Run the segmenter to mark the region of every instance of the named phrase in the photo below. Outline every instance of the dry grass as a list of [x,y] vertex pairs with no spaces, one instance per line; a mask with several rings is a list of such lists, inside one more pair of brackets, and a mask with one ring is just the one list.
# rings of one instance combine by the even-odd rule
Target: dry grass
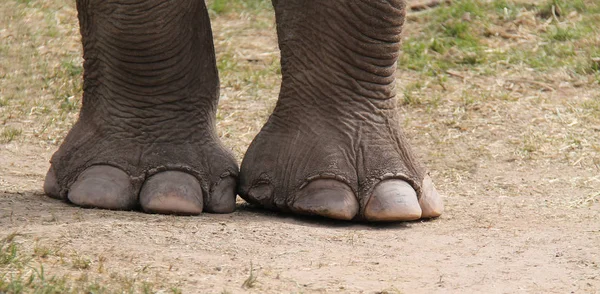
[[59,144],[65,132],[76,118],[81,94],[81,53],[78,29],[76,25],[76,12],[72,1],[57,1],[3,1],[0,5],[0,20],[3,28],[0,32],[2,43],[0,50],[0,76],[2,87],[0,91],[0,130],[3,134],[11,130],[22,130],[22,135],[13,136],[12,140],[44,144]]
[[[33,249],[29,244],[29,236],[16,233],[12,233],[0,241],[0,293],[29,293],[33,291],[38,293],[154,293],[161,288],[164,293],[181,293],[177,286],[160,278],[147,273],[145,268],[130,274],[123,275],[116,269],[106,270],[102,268],[105,257],[96,257],[89,259],[74,252],[66,254],[57,249],[51,249],[50,245],[57,248],[57,244],[45,244],[43,240],[37,240]],[[96,264],[98,270],[94,271]]]
[[[477,150],[478,155],[492,159],[503,158],[507,160],[563,160],[592,170],[598,168],[598,127],[600,119],[597,105],[600,95],[596,90],[600,82],[600,73],[592,59],[599,54],[600,33],[597,27],[599,4],[594,1],[556,2],[530,1],[455,1],[453,5],[408,15],[410,21],[406,29],[403,58],[398,66],[408,71],[399,73],[404,105],[411,108],[422,108],[423,112],[408,111],[407,127],[411,129],[426,125],[425,133],[436,134],[436,143],[463,144]],[[561,11],[560,15],[547,14],[553,8]],[[431,152],[441,153],[434,148]]]

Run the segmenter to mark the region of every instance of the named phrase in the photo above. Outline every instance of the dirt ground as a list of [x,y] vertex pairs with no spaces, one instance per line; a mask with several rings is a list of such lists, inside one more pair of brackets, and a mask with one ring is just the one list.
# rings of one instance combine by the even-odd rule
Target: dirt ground
[[[0,144],[0,239],[16,233],[15,241],[25,254],[32,257],[31,268],[45,267],[46,275],[64,276],[69,281],[85,283],[94,281],[112,291],[171,293],[448,293],[600,293],[600,110],[583,106],[600,101],[598,82],[589,76],[574,77],[561,70],[542,73],[511,67],[490,75],[479,75],[469,71],[449,72],[443,84],[436,84],[436,78],[426,78],[416,95],[426,102],[402,104],[400,110],[406,118],[404,129],[418,153],[428,167],[446,205],[444,215],[436,220],[373,225],[297,217],[258,210],[248,206],[240,199],[236,213],[225,215],[204,214],[196,217],[180,217],[78,208],[44,196],[42,186],[49,159],[61,140],[51,140],[54,131],[63,137],[68,127],[61,125],[39,136],[32,131],[40,121],[33,115],[4,117],[4,124],[23,128],[20,138]],[[227,58],[233,59],[239,68],[270,68],[278,57],[275,31],[271,18],[257,25],[254,17],[242,14],[212,16],[222,84],[218,126],[221,137],[239,159],[266,119],[276,100],[278,80],[275,74],[264,79],[227,71]],[[424,77],[410,71],[399,71],[398,88],[400,96]],[[409,18],[405,34],[418,31],[418,25]],[[63,25],[76,33],[76,18]],[[72,5],[63,9],[67,16],[75,16]],[[13,273],[0,266],[0,278]],[[72,124],[76,111],[66,119]],[[77,44],[77,35],[69,43]],[[261,87],[247,86],[257,82]],[[440,97],[433,105],[432,97]]]

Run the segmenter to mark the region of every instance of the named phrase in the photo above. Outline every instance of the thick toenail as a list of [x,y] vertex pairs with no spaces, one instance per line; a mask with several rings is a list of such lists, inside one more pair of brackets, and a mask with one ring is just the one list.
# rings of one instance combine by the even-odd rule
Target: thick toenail
[[261,183],[257,184],[248,190],[248,196],[252,199],[256,200],[259,204],[270,206],[271,206],[271,202],[274,190],[273,186],[269,183],[264,182],[266,183]]
[[419,202],[422,212],[422,218],[432,218],[440,216],[444,210],[444,205],[441,197],[437,191],[430,177],[426,175],[423,181],[421,199],[420,197]]
[[405,181],[394,179],[389,180],[384,180],[375,187],[369,200],[365,208],[364,215],[365,219],[371,221],[402,221],[415,220],[420,218],[422,212],[418,202],[417,196],[415,190]]
[[203,209],[203,195],[201,185],[195,177],[187,173],[176,171],[165,171],[152,176],[144,183],[140,192],[140,203],[145,212],[156,213],[186,215],[196,215],[201,213]]
[[236,188],[236,179],[232,177],[228,177],[221,180],[211,193],[210,197],[205,205],[205,211],[209,212],[218,213],[230,213],[235,210],[236,194],[235,190]]
[[51,197],[57,199],[63,199],[63,198],[60,194],[60,189],[53,167],[50,167],[50,168],[47,173],[45,178],[43,187],[45,194],[46,194]]
[[68,199],[75,204],[84,207],[91,207],[120,210],[127,210],[134,209],[137,205],[137,193],[134,192],[129,176],[122,170],[112,166],[102,165],[97,165],[89,168],[80,174],[75,182],[71,186],[68,193]]
[[291,208],[297,213],[303,214],[318,215],[335,219],[346,220],[350,220],[355,217],[359,210],[359,204],[353,192],[350,187],[344,183],[335,180],[325,179],[319,179],[311,182],[297,193],[294,198]]

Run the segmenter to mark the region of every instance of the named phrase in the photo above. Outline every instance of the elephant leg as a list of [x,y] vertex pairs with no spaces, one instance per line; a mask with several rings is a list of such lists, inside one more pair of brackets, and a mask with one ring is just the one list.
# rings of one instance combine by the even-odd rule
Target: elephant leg
[[282,83],[278,103],[268,121],[254,140],[241,165],[239,193],[246,201],[271,209],[348,220],[385,221],[396,221],[438,217],[444,208],[441,199],[425,170],[414,155],[399,127],[400,121],[394,89],[396,65],[401,40],[400,36],[405,14],[405,2],[401,0],[376,1],[274,0],[282,69]]
[[222,145],[215,131],[215,120],[219,83],[210,23],[204,1],[190,0],[111,1],[97,0],[76,0],[84,53],[84,94],[79,118],[52,159],[44,186],[48,196],[67,200],[79,206],[124,210],[140,208],[148,212],[182,214],[197,214],[203,211],[226,213],[235,209],[235,185],[239,169],[233,157]]

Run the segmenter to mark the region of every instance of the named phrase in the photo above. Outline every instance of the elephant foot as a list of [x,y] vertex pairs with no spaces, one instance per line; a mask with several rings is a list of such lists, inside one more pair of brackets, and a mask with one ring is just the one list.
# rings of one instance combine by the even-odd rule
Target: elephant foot
[[403,0],[375,1],[336,1],[334,6],[328,1],[274,1],[279,43],[281,51],[282,84],[278,101],[273,113],[246,153],[241,166],[239,193],[246,201],[270,209],[344,220],[359,220],[371,222],[404,221],[436,217],[443,212],[443,204],[429,176],[413,154],[399,127],[401,120],[395,96],[396,68],[406,5]]
[[68,188],[65,197],[61,196],[61,187],[56,179],[56,174],[52,166],[47,174],[44,185],[44,189],[47,195],[53,198],[66,200],[78,206],[88,208],[99,208],[113,210],[132,210],[141,208],[145,212],[152,213],[185,215],[196,215],[203,212],[224,213],[234,212],[235,206],[235,192],[236,182],[235,178],[228,176],[222,179],[215,185],[208,189],[203,189],[201,182],[196,177],[189,173],[178,171],[163,171],[146,178],[140,186],[124,171],[116,167],[108,165],[94,165],[85,169]]
[[171,5],[154,5],[147,1],[128,3],[113,1],[92,0],[77,6],[84,53],[84,91],[79,119],[51,159],[51,166],[45,180],[44,189],[49,196],[66,200],[78,206],[120,210],[140,209],[146,212],[191,215],[207,212],[223,213],[232,212],[235,207],[235,188],[238,170],[236,160],[221,144],[215,130],[215,115],[218,101],[219,83],[209,18],[204,1],[178,0]]
[[352,127],[350,123],[337,123],[329,116],[313,116],[313,121],[282,123],[276,110],[250,147],[241,165],[239,195],[248,202],[269,209],[341,220],[357,220],[373,222],[406,221],[439,217],[443,211],[443,203],[431,179],[417,163],[403,137],[393,128],[385,124],[381,125],[358,121],[361,126]]

